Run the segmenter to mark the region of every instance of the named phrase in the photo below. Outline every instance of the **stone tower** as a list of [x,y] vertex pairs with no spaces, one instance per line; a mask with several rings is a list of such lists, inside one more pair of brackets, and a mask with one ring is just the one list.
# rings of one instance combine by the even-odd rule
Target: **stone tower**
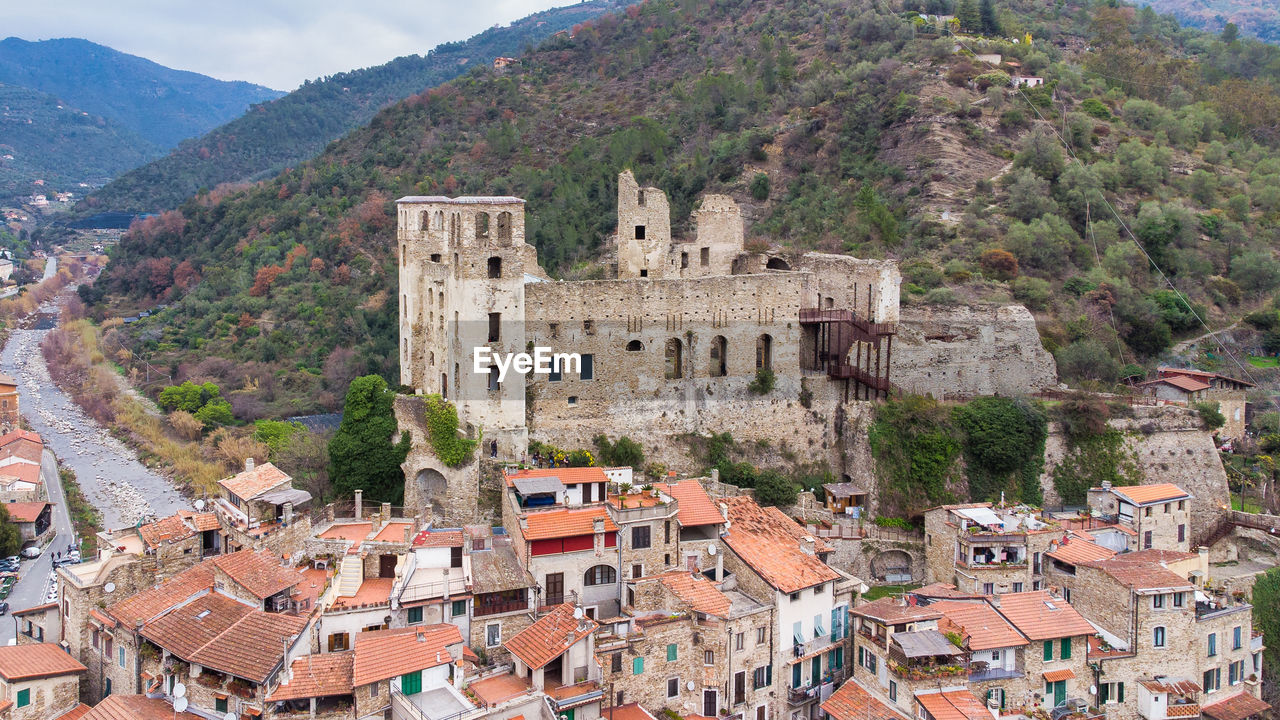
[[671,242],[670,208],[665,194],[656,188],[639,186],[630,170],[625,170],[618,177],[618,217],[617,236],[618,279],[628,279],[644,277],[656,278],[665,275]]
[[489,454],[495,440],[499,458],[517,458],[526,451],[528,439],[525,417],[525,376],[509,371],[499,383],[497,367],[475,368],[475,350],[483,346],[498,354],[526,352],[524,279],[526,267],[536,267],[536,253],[524,240],[524,200],[514,197],[473,197],[411,196],[397,200],[398,216],[401,383],[423,393],[439,393],[457,406],[461,423],[472,425],[483,433],[482,453]]

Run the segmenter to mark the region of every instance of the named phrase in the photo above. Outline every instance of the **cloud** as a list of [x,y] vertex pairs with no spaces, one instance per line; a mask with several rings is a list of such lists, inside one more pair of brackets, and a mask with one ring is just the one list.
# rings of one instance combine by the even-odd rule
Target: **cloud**
[[225,80],[244,80],[289,91],[308,79],[381,64],[399,56],[424,53],[441,43],[465,39],[495,24],[504,24],[538,11],[565,4],[567,0],[482,0],[473,4],[444,0],[339,2],[335,0],[221,0],[194,2],[187,0],[63,0],[57,3],[21,3],[6,10],[5,32],[29,40],[77,36],[178,69],[189,70]]

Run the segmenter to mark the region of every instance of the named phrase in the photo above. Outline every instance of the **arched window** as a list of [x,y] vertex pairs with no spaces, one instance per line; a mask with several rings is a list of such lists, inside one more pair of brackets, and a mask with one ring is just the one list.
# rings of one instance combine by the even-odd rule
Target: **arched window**
[[486,239],[489,237],[490,225],[490,217],[488,213],[479,212],[475,216],[475,237],[478,239]]
[[632,340],[627,343],[625,350],[629,352],[635,352],[643,350],[643,345],[641,341],[637,340]]
[[429,230],[428,228],[430,217],[430,212],[425,210],[421,211],[419,219],[419,229],[423,231]]
[[598,565],[588,569],[584,575],[584,585],[589,586],[613,584],[616,583],[616,570],[612,566],[606,565]]
[[683,377],[682,358],[682,342],[677,338],[671,338],[666,342],[665,349],[665,377],[668,379],[677,379]]
[[496,255],[488,259],[488,277],[491,279],[497,279],[502,277],[502,259]]
[[722,336],[717,336],[711,340],[710,353],[710,363],[709,374],[713,377],[724,377],[727,373],[727,340]]
[[433,220],[434,224],[433,229],[438,230],[444,230],[444,213],[441,211],[436,211]]
[[772,337],[766,333],[758,337],[756,351],[757,355],[756,360],[756,368],[759,369],[771,370]]

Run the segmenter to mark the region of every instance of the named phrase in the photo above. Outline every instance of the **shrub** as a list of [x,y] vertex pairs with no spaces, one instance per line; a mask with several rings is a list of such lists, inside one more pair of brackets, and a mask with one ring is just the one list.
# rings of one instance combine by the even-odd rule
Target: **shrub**
[[770,506],[787,506],[795,504],[797,497],[797,491],[795,486],[791,481],[776,470],[765,470],[757,477],[755,485],[755,498],[761,505]]
[[776,377],[773,371],[767,368],[761,368],[757,370],[755,378],[749,383],[748,388],[753,394],[762,395],[769,393],[775,387]]
[[771,183],[768,174],[764,173],[757,173],[753,178],[749,187],[749,191],[753,199],[762,202],[768,199],[771,191]]
[[1051,287],[1047,281],[1039,278],[1025,277],[1018,277],[1012,284],[1011,288],[1013,296],[1028,307],[1034,310],[1043,310],[1047,308],[1052,295]]
[[459,436],[459,420],[456,407],[435,393],[425,398],[427,424],[431,445],[437,456],[448,467],[459,467],[470,462],[472,453],[479,440]]
[[222,398],[213,398],[202,407],[194,413],[194,418],[202,423],[206,429],[233,424],[235,420],[230,403]]
[[1219,409],[1217,403],[1207,402],[1196,403],[1194,407],[1206,429],[1213,430],[1220,428],[1225,424],[1225,418]]
[[176,410],[168,414],[168,422],[170,427],[178,437],[185,440],[192,441],[200,439],[203,431],[203,423],[195,418],[192,414],[181,410]]
[[1113,117],[1106,105],[1096,98],[1087,98],[1081,103],[1080,107],[1081,111],[1095,118],[1105,121],[1110,121]]
[[1083,339],[1074,342],[1055,353],[1060,374],[1064,379],[1077,381],[1090,380],[1109,383],[1118,380],[1120,365],[1100,342],[1090,339]]
[[641,469],[644,465],[644,450],[640,444],[626,436],[622,436],[615,442],[611,442],[607,436],[601,434],[594,437],[593,441],[597,448],[600,462],[607,466],[627,466]]
[[953,290],[945,287],[939,287],[930,290],[924,294],[922,299],[924,303],[934,305],[955,305],[958,301]]
[[1017,276],[1019,270],[1017,258],[1010,252],[1000,249],[988,249],[980,255],[979,262],[984,274],[996,280],[1007,281]]

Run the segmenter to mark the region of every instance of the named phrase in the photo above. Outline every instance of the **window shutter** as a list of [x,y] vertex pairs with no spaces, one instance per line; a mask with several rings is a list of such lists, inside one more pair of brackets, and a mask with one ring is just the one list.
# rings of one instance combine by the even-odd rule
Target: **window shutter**
[[633,675],[637,675],[642,674],[644,667],[644,657],[637,657],[633,659]]
[[1053,644],[1052,640],[1045,640],[1043,646],[1043,661],[1049,661],[1053,660]]
[[1123,682],[1117,683],[1117,702],[1124,703],[1124,692],[1125,686]]
[[1071,658],[1072,644],[1071,638],[1061,638],[1061,648],[1060,659],[1066,660]]
[[772,663],[766,666],[765,676],[766,678],[766,685],[771,686],[773,681],[772,680]]

